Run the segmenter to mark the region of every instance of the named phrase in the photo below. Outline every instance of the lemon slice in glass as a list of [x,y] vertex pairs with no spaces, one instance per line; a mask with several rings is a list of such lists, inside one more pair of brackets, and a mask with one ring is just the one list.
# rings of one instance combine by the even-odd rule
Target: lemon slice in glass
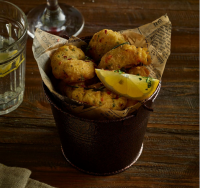
[[[13,50],[15,51],[9,52],[0,53],[0,63],[5,61],[6,60],[10,57],[17,53],[17,50]],[[0,65],[0,73],[3,74],[10,70],[12,66],[12,61],[11,63],[7,63],[2,65]]]
[[159,80],[148,77],[144,77],[136,75],[129,74],[110,71],[99,69],[95,69],[95,71],[98,77],[107,89],[108,89],[122,96],[126,97],[130,99],[137,100],[141,101],[150,97],[155,91],[159,83]]

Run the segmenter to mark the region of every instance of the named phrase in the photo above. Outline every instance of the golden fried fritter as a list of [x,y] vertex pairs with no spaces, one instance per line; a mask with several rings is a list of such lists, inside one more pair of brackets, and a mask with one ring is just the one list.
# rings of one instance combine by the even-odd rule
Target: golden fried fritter
[[92,106],[96,106],[100,107],[105,108],[116,110],[121,110],[125,108],[127,101],[128,100],[124,97],[120,97],[106,89],[99,89],[99,90],[92,88],[94,89],[86,88],[79,85],[81,84],[76,84],[70,85],[70,86],[62,82],[59,87],[60,87],[60,89],[61,93],[69,98],[76,100],[76,101],[84,103]]
[[50,64],[53,65],[53,63],[56,59],[56,61],[59,60],[59,61],[66,60],[74,59],[83,60],[85,59],[85,55],[83,51],[75,46],[73,45],[66,45],[59,47],[52,55],[50,58],[52,63]]
[[124,36],[121,34],[117,32],[111,31],[113,30],[104,29],[94,34],[92,38],[89,43],[89,54],[95,61],[99,61],[103,55],[109,51],[114,47],[120,44],[127,42]]
[[95,65],[92,61],[88,60],[83,60],[85,59],[85,55],[83,51],[75,46],[71,45],[67,46],[66,45],[61,47],[57,50],[54,53],[51,57],[51,62],[52,72],[55,78],[57,79],[61,79],[65,82],[67,83],[71,83],[78,82],[93,78],[95,75]]
[[124,45],[120,45],[120,46],[116,48],[111,50],[104,55],[101,60],[98,66],[99,70],[100,69],[117,70],[123,68],[129,68],[135,65],[139,65],[140,64],[149,65],[151,62],[151,58],[146,48],[137,48],[133,45],[125,44]]
[[148,69],[146,67],[142,66],[137,66],[135,67],[134,67],[128,70],[128,74],[140,75],[141,76],[148,77],[150,73]]
[[95,65],[92,61],[86,60],[88,61],[78,60],[62,60],[64,61],[59,61],[55,62],[54,60],[54,65],[52,68],[53,73],[55,77],[55,78],[60,79],[67,83],[71,83],[78,82],[93,78],[95,75]]

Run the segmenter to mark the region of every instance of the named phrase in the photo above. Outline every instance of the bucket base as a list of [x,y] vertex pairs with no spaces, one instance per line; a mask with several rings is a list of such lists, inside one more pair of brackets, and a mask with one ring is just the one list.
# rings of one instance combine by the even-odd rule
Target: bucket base
[[143,149],[143,142],[139,152],[138,153],[136,157],[131,164],[120,170],[112,172],[106,173],[102,173],[90,172],[80,168],[73,164],[65,155],[62,145],[61,146],[61,150],[65,159],[66,159],[69,164],[70,164],[78,170],[88,174],[95,175],[105,176],[108,175],[112,175],[120,173],[131,167],[139,158],[142,153]]

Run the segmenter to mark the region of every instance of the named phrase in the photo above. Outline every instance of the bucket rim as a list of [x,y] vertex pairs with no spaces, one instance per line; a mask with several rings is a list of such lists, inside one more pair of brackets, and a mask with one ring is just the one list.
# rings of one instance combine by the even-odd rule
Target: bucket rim
[[[79,117],[75,115],[74,115],[69,112],[64,111],[60,108],[55,103],[52,98],[53,98],[53,96],[48,96],[50,95],[46,92],[48,92],[52,95],[48,88],[44,83],[45,82],[42,82],[42,86],[44,90],[45,95],[50,104],[55,108],[66,115],[71,117],[75,119],[79,119],[81,121],[93,122],[100,123],[111,123],[120,121],[129,119],[136,116],[138,110],[136,110],[135,113],[133,112],[134,113],[128,116],[116,119],[106,120],[96,120]],[[147,102],[151,101],[155,102],[154,101],[156,98],[160,90],[161,86],[161,81],[160,81],[155,91],[149,98],[144,100],[143,102],[142,100],[141,106],[139,108],[143,107]]]

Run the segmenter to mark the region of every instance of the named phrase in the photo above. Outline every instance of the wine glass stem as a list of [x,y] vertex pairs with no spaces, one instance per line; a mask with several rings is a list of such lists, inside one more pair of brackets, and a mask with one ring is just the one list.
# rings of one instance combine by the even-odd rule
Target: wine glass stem
[[47,0],[47,9],[51,10],[49,11],[54,11],[58,9],[59,5],[58,4],[58,0]]

